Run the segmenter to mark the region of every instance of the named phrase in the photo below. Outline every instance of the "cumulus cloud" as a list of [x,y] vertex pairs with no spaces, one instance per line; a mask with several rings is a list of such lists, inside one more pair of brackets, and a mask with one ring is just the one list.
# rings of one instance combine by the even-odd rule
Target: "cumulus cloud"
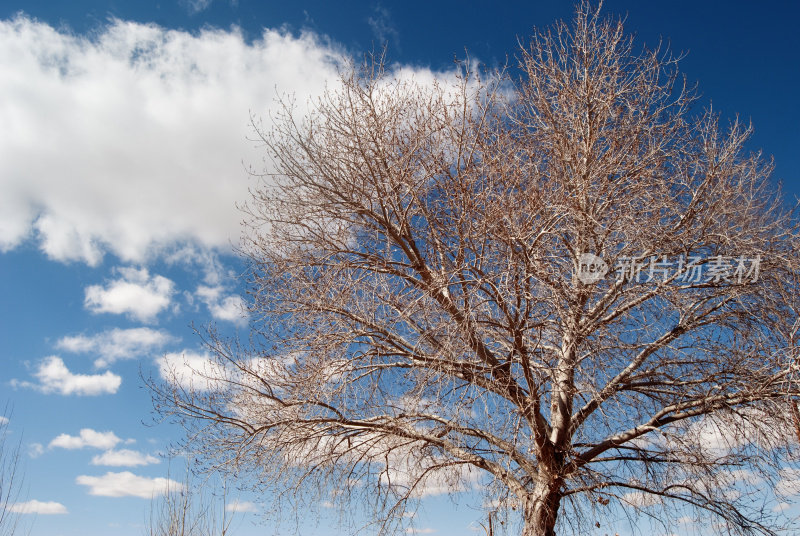
[[[248,198],[248,179],[241,162],[260,165],[262,154],[248,139],[250,112],[266,117],[278,92],[294,93],[301,108],[308,96],[320,93],[344,57],[338,48],[309,33],[294,36],[284,31],[265,30],[261,36],[248,43],[239,30],[207,29],[194,33],[117,20],[84,36],[22,16],[0,22],[0,60],[4,75],[0,81],[0,190],[0,251],[8,250],[32,238],[49,257],[63,261],[76,260],[96,265],[108,251],[127,262],[139,263],[188,244],[207,250],[228,251],[239,235],[241,215],[234,205]],[[190,6],[207,6],[208,0],[190,0]]]
[[87,447],[106,450],[111,449],[123,440],[110,431],[104,432],[100,432],[87,428],[81,429],[78,436],[71,436],[67,434],[61,434],[52,440],[49,445],[50,448],[79,449]]
[[184,389],[191,391],[212,391],[217,389],[221,386],[221,382],[227,377],[227,371],[207,354],[188,351],[177,353],[168,353],[157,362],[162,379],[166,381],[177,385]]
[[7,417],[0,415],[0,426],[6,425],[9,424],[10,420]]
[[345,448],[344,456],[362,459],[369,459],[374,463],[383,464],[387,467],[380,474],[381,484],[395,489],[418,499],[434,496],[471,491],[479,488],[482,474],[470,466],[439,464],[421,455],[417,445],[402,442],[395,439],[369,437],[369,433],[357,443],[343,447],[333,443],[335,449]]
[[244,501],[234,500],[234,501],[226,505],[225,510],[231,512],[253,512],[257,511],[257,506],[253,503]]
[[690,429],[690,433],[695,434],[697,443],[701,445],[704,449],[717,455],[721,455],[732,449],[742,445],[745,440],[740,434],[730,433],[735,431],[725,423],[720,423],[710,418],[706,418],[696,422]]
[[147,355],[176,339],[164,331],[141,327],[140,328],[124,329],[115,328],[92,336],[79,335],[64,337],[59,340],[56,345],[60,349],[75,353],[93,353],[99,355],[94,362],[95,367],[104,368],[118,360],[134,358],[138,356]]
[[110,466],[119,467],[131,467],[161,463],[159,459],[151,455],[132,450],[124,449],[119,450],[109,450],[99,455],[94,456],[91,461],[92,465]]
[[160,477],[156,478],[151,478],[139,476],[127,471],[123,472],[109,472],[102,476],[95,476],[81,475],[76,478],[76,483],[88,487],[90,495],[112,497],[123,497],[130,496],[148,499],[156,495],[161,495],[172,492],[178,492],[183,490],[183,484],[170,479]]
[[218,320],[233,322],[239,324],[246,323],[245,313],[246,313],[244,302],[240,295],[225,295],[224,287],[220,286],[211,287],[202,285],[197,288],[196,294],[199,299],[205,303],[214,318]]
[[432,471],[421,478],[419,482],[415,482],[420,476],[420,469],[412,460],[390,456],[390,465],[381,476],[381,481],[386,485],[397,486],[400,490],[415,485],[411,495],[416,498],[421,498],[449,494],[455,492],[468,491],[477,487],[481,476],[479,472],[466,468],[462,468]]
[[46,394],[56,393],[63,395],[91,396],[116,393],[121,383],[121,377],[108,371],[102,374],[92,375],[74,373],[69,370],[62,359],[57,356],[50,356],[40,362],[34,376],[40,381],[36,383],[15,380],[11,381],[12,386],[27,387],[36,389]]
[[67,508],[63,505],[57,502],[50,501],[46,502],[35,500],[30,500],[26,502],[15,503],[10,506],[10,511],[15,513],[26,514],[50,515],[63,514],[67,514],[68,512]]
[[170,305],[171,298],[175,291],[173,282],[165,277],[158,275],[151,276],[146,268],[137,269],[128,267],[116,269],[120,278],[107,282],[106,286],[98,285],[91,285],[85,289],[85,307],[94,313],[104,313],[127,314],[143,322],[153,321],[155,316]]

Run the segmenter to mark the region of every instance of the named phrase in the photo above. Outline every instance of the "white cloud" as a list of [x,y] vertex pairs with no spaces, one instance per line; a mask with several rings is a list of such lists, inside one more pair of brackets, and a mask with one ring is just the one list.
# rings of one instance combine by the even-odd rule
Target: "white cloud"
[[207,9],[212,4],[213,0],[185,0],[189,11],[192,15],[203,11]]
[[[188,267],[198,267],[203,274],[203,281],[208,285],[220,285],[223,280],[231,280],[237,277],[236,272],[226,267],[217,252],[208,249],[200,248],[194,245],[189,244],[185,244],[180,247],[166,253],[164,261],[171,265],[177,264],[181,264]],[[191,293],[186,293],[191,297]]]
[[3,416],[0,416],[0,426],[7,425],[10,421],[7,417]]
[[140,328],[122,329],[116,328],[91,336],[80,335],[64,337],[57,342],[57,347],[70,352],[79,353],[95,353],[100,355],[93,364],[98,368],[106,367],[118,360],[127,359],[149,354],[154,350],[161,348],[166,344],[176,339],[164,331],[141,327]]
[[146,268],[137,269],[128,267],[115,269],[121,278],[107,282],[107,286],[91,285],[85,289],[85,307],[94,313],[104,313],[127,314],[141,321],[152,321],[156,315],[169,306],[171,298],[175,291],[173,282],[165,277],[158,275],[151,276]]
[[39,384],[23,381],[11,380],[12,386],[28,387],[36,389],[46,394],[57,393],[63,395],[91,396],[103,394],[112,394],[116,392],[121,384],[121,377],[108,371],[102,374],[95,375],[77,374],[70,372],[62,359],[57,356],[49,356],[40,362],[37,370],[33,375],[39,380]]
[[49,445],[50,448],[81,449],[87,447],[95,448],[104,450],[111,449],[123,440],[110,431],[104,432],[100,432],[87,428],[81,429],[78,436],[71,436],[67,434],[61,434],[52,440]]
[[390,11],[382,5],[378,4],[373,7],[373,14],[366,19],[373,33],[381,45],[385,44],[391,41],[398,50],[399,48],[399,33],[393,23]]
[[[261,171],[264,149],[253,142],[250,116],[268,118],[277,111],[276,94],[293,94],[298,116],[306,111],[310,97],[320,95],[326,86],[336,86],[339,68],[348,60],[341,47],[308,31],[294,36],[284,30],[265,29],[260,37],[246,40],[239,29],[222,30],[209,28],[193,33],[162,28],[156,25],[114,20],[84,36],[21,16],[0,22],[0,62],[4,72],[0,87],[0,192],[0,252],[33,239],[50,258],[64,261],[79,260],[96,266],[109,251],[127,263],[142,263],[188,249],[200,252],[229,252],[239,236],[242,214],[235,206],[248,199],[249,178],[241,162]],[[400,66],[394,70],[399,79],[414,76],[422,84],[453,75]],[[387,10],[378,6],[369,21],[376,33],[396,38]],[[189,7],[207,7],[209,0],[182,0]]]
[[143,465],[156,464],[161,463],[159,459],[151,455],[132,450],[124,449],[119,450],[109,450],[99,455],[94,456],[91,461],[91,465],[96,465],[120,467],[133,467]]
[[414,483],[415,487],[411,494],[412,497],[421,498],[449,494],[455,492],[467,491],[476,488],[480,477],[479,472],[466,469],[446,469],[433,471],[424,476],[420,482],[415,483],[420,474],[420,468],[414,466],[406,460],[395,459],[390,465],[386,472],[381,475],[382,482],[403,489]]
[[632,491],[621,496],[620,499],[624,502],[635,507],[641,508],[653,506],[661,503],[661,499],[656,495],[639,491]]
[[697,441],[704,449],[717,455],[721,455],[728,451],[741,445],[744,440],[739,434],[729,433],[730,426],[728,426],[724,423],[719,423],[711,418],[706,418],[695,423],[690,432],[697,434]]
[[797,496],[800,495],[800,469],[790,468],[785,468],[780,470],[780,476],[781,478],[775,486],[775,492],[778,496],[785,497]]
[[[11,249],[32,237],[50,258],[97,264],[108,251],[126,261],[139,263],[186,245],[227,252],[239,236],[241,215],[234,205],[248,198],[248,178],[241,163],[261,165],[262,151],[248,141],[250,112],[267,118],[277,91],[295,94],[302,109],[308,96],[321,93],[327,80],[336,78],[336,65],[344,59],[340,50],[309,33],[297,36],[271,29],[247,43],[239,30],[207,29],[194,33],[116,20],[84,37],[22,16],[0,22],[0,63],[3,67],[0,90],[0,188],[0,251]],[[187,0],[196,10],[208,5],[209,0]]]
[[432,534],[436,532],[436,530],[431,528],[415,528],[411,527],[406,529],[406,533],[409,534]]
[[227,376],[227,371],[207,354],[201,354],[189,351],[177,353],[169,353],[157,361],[161,377],[166,381],[173,383],[187,390],[206,391],[212,391],[221,387],[221,383]]
[[792,505],[790,503],[782,502],[772,508],[773,513],[774,512],[781,512],[791,508]]
[[253,512],[257,511],[257,507],[253,502],[241,501],[236,500],[231,503],[226,505],[225,510],[231,512]]
[[147,499],[170,492],[182,491],[183,485],[179,482],[165,478],[149,478],[136,475],[130,472],[109,472],[102,476],[93,476],[81,475],[76,478],[76,483],[89,487],[89,494],[97,496],[116,497],[134,496]]
[[28,455],[32,458],[37,458],[44,453],[44,448],[42,444],[38,443],[33,443],[29,445]]
[[380,478],[383,485],[392,486],[405,491],[412,485],[411,496],[417,498],[422,498],[478,489],[481,473],[470,466],[459,465],[449,466],[443,466],[433,469],[432,462],[422,456],[409,445],[400,446],[391,450],[386,454],[380,452],[386,448],[388,444],[373,443],[362,445],[358,448],[367,448],[367,454],[376,461],[383,462],[388,462],[388,467],[381,474]]
[[230,295],[224,296],[224,287],[220,286],[211,287],[200,285],[196,292],[197,297],[206,304],[213,317],[218,320],[222,320],[241,324],[246,323],[245,310],[245,305],[241,296],[235,295]]
[[36,500],[30,500],[26,502],[16,503],[10,505],[10,511],[15,513],[26,514],[50,515],[63,514],[67,514],[68,512],[67,508],[63,505],[57,502],[44,502]]

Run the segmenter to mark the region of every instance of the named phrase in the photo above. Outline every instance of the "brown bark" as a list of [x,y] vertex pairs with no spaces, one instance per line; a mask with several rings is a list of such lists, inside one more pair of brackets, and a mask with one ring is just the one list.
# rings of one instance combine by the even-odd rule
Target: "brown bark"
[[522,536],[556,536],[555,528],[562,494],[560,489],[561,485],[557,479],[551,479],[538,485],[528,499],[523,512],[524,518],[524,524]]

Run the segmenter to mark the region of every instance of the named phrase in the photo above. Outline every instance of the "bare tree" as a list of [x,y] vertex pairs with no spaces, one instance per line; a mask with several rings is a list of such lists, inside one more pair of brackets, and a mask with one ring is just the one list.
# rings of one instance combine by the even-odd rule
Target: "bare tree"
[[232,533],[230,527],[233,517],[228,511],[227,495],[224,486],[218,496],[203,482],[196,482],[188,465],[183,483],[176,484],[171,480],[166,490],[151,500],[148,521],[145,536],[225,536]]
[[22,486],[22,476],[20,472],[20,450],[19,445],[10,445],[8,441],[8,429],[9,419],[4,414],[0,414],[0,536],[12,536],[18,533],[20,526],[19,512],[14,508],[20,497]]
[[244,345],[211,334],[206,340],[215,360],[188,382],[176,371],[175,381],[154,386],[162,410],[187,424],[194,451],[212,463],[255,476],[257,482],[303,505],[323,500],[376,507],[385,533],[402,525],[404,508],[427,493],[484,488],[493,509],[519,519],[523,536],[581,533],[604,518],[649,516],[667,525],[691,511],[709,532],[774,534],[781,522],[770,507],[774,485],[790,476],[796,442],[792,408],[798,396],[798,221],[769,180],[771,163],[744,151],[750,128],[734,120],[723,134],[713,113],[690,110],[696,99],[667,51],[636,49],[620,23],[581,3],[574,21],[537,34],[520,53],[519,70],[483,79],[463,67],[459,75],[433,83],[387,74],[380,61],[347,72],[303,117],[288,103],[269,129],[257,126],[273,165],[250,201],[245,253],[250,262],[252,340]]

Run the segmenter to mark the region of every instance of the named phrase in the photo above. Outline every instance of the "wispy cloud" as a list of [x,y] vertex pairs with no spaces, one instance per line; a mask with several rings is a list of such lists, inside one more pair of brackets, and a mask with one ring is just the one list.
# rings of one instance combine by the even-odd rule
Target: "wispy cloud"
[[160,463],[159,459],[151,455],[132,450],[124,449],[120,450],[109,450],[99,455],[94,456],[91,461],[92,465],[120,467],[133,467]]
[[92,336],[78,335],[63,337],[57,342],[56,347],[63,350],[75,353],[88,353],[99,354],[94,363],[97,368],[104,368],[118,360],[127,359],[148,355],[167,344],[177,339],[164,331],[143,327],[139,328],[123,329],[115,328]]
[[797,497],[800,493],[800,469],[790,468],[785,468],[780,470],[780,476],[781,478],[776,485],[774,490],[777,495],[781,497]]
[[188,9],[191,14],[195,14],[204,11],[210,7],[214,0],[184,0],[185,3]]
[[31,443],[28,448],[28,453],[29,457],[33,458],[37,458],[43,454],[45,450],[43,445],[40,443]]
[[373,6],[372,13],[367,19],[369,25],[380,45],[392,43],[398,50],[400,47],[399,33],[394,24],[389,10],[381,4],[377,4]]
[[257,511],[257,506],[253,503],[244,501],[234,500],[234,501],[226,505],[225,510],[231,512],[253,512]]
[[635,507],[642,508],[648,507],[660,504],[661,502],[660,498],[656,495],[639,491],[635,491],[624,494],[619,498],[625,503]]

